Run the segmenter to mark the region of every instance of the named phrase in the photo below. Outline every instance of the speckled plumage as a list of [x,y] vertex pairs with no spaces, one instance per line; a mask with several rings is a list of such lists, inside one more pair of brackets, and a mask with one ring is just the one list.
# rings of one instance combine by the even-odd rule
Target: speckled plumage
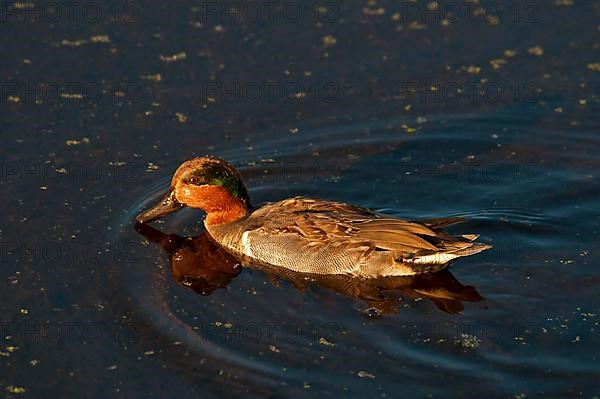
[[373,212],[367,209],[332,201],[297,197],[266,205],[253,212],[249,211],[249,198],[241,177],[232,165],[216,157],[199,157],[184,162],[175,173],[169,190],[158,204],[137,216],[138,222],[145,223],[187,206],[206,210],[205,226],[210,236],[227,250],[237,255],[265,265],[275,266],[298,272],[326,275],[341,274],[364,277],[403,276],[434,272],[445,268],[452,260],[488,249],[490,245],[475,243],[476,235],[452,236],[441,229],[446,226],[463,220],[458,218],[446,218],[418,222],[405,220]]
[[451,260],[488,249],[489,245],[474,243],[476,236],[456,237],[443,232],[440,227],[460,221],[459,219],[439,219],[421,223],[395,218],[343,203],[297,197],[266,205],[240,220],[230,223],[205,227],[212,238],[230,251],[250,259],[300,272],[322,274],[348,274],[365,277],[412,275],[440,270],[446,267]]

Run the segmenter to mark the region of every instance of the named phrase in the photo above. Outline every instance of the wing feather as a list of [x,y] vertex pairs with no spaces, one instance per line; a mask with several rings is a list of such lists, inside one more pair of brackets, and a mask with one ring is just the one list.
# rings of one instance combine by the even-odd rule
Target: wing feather
[[414,252],[425,249],[435,251],[440,249],[423,237],[437,237],[436,233],[425,225],[401,219],[385,217],[365,209],[341,203],[310,200],[294,198],[286,201],[286,205],[280,208],[293,210],[290,215],[271,216],[268,223],[275,223],[268,230],[300,235],[310,241],[311,246],[335,242],[335,238],[341,239],[346,245],[364,248],[366,242],[372,248],[397,252]]

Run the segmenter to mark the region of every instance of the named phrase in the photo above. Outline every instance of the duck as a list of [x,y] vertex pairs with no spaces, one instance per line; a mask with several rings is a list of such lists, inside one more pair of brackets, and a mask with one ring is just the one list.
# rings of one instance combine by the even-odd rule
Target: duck
[[475,241],[479,236],[474,234],[451,235],[442,228],[464,221],[461,217],[449,217],[414,221],[384,214],[361,207],[337,201],[304,197],[295,197],[266,204],[256,210],[252,208],[248,192],[241,175],[229,162],[214,156],[204,156],[187,160],[177,168],[167,191],[159,202],[136,216],[136,223],[149,223],[185,207],[200,209],[205,212],[204,226],[207,233],[216,243],[241,260],[313,275],[345,275],[364,278],[375,278],[391,276],[407,276],[437,272],[446,268],[457,258],[476,254],[492,247]]

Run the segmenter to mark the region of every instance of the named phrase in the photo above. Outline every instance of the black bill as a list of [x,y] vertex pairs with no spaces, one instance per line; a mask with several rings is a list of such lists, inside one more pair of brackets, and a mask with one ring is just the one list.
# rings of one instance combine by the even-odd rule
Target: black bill
[[168,214],[177,211],[185,206],[175,198],[175,194],[173,190],[169,189],[165,196],[160,200],[160,202],[151,208],[143,212],[136,216],[136,221],[140,223],[146,223],[160,218]]

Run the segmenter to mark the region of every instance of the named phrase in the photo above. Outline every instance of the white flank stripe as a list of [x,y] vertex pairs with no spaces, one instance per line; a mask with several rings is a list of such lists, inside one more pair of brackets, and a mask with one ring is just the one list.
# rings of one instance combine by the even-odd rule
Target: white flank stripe
[[242,245],[243,253],[248,256],[252,257],[253,256],[253,252],[250,246],[249,240],[248,237],[249,231],[245,231],[242,236]]

